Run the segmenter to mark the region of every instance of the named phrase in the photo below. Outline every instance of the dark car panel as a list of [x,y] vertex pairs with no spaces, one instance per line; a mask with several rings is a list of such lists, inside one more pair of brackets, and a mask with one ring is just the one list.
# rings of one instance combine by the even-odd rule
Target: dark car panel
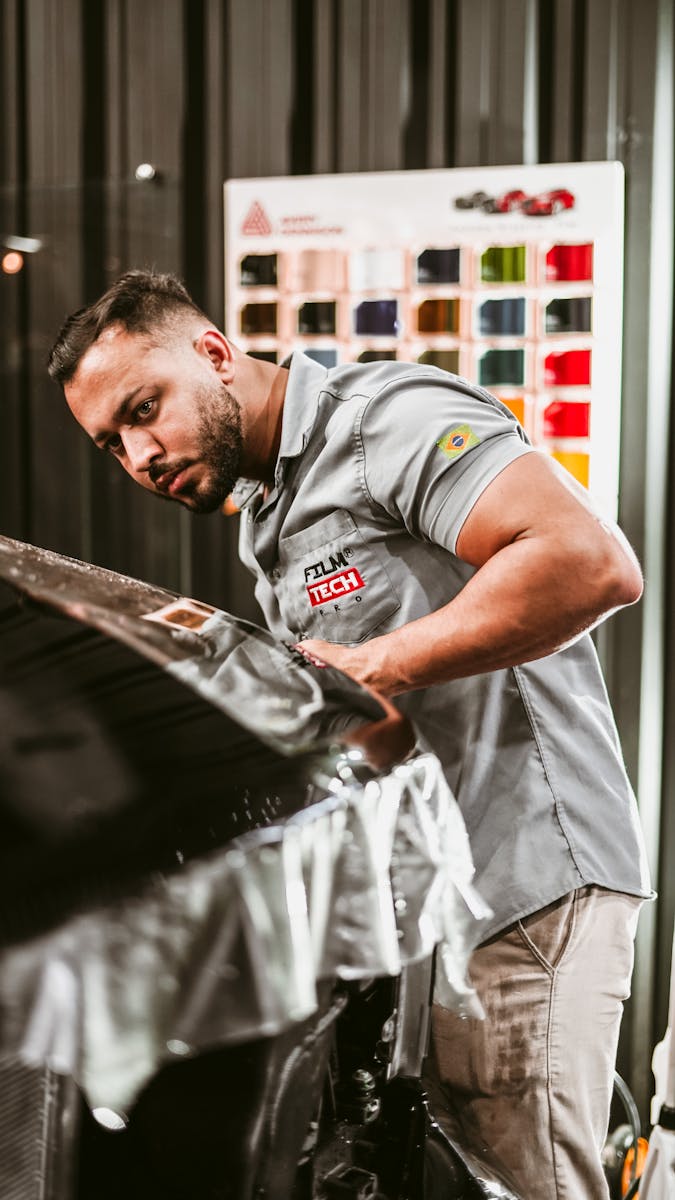
[[459,981],[480,931],[476,901],[445,873],[442,838],[453,836],[451,799],[433,756],[414,756],[389,771],[373,766],[355,745],[377,743],[383,729],[389,753],[409,743],[391,738],[392,716],[378,698],[330,667],[316,665],[256,627],[187,598],[21,543],[0,537],[0,893],[0,1104],[0,1194],[10,1200],[185,1200],[308,1200],[320,1196],[435,1197],[507,1196],[439,1132],[421,1086],[437,942],[451,929]]

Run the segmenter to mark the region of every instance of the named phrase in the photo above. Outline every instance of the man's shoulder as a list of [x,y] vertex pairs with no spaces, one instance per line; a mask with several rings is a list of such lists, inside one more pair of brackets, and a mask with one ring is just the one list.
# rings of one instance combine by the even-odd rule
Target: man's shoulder
[[439,387],[451,389],[456,386],[473,387],[457,377],[434,366],[418,363],[387,359],[368,362],[354,362],[338,365],[327,372],[325,387],[332,394],[344,400],[362,397],[372,398],[384,392],[391,393],[399,388],[406,391],[429,382],[436,383]]
[[[314,379],[314,433],[335,445],[338,439],[348,439],[353,449],[358,443],[362,454],[365,444],[390,445],[390,451],[396,458],[438,444],[438,440],[454,428],[470,427],[480,442],[501,434],[511,434],[519,428],[515,417],[499,400],[477,384],[433,365],[397,360],[382,360],[368,363],[350,362],[323,371],[321,380]],[[522,429],[518,431],[523,441],[527,441]]]
[[397,397],[409,408],[411,396],[418,392],[420,400],[435,396],[440,404],[456,401],[487,406],[513,422],[512,414],[498,398],[474,382],[431,364],[394,360],[385,360],[365,363],[358,362],[342,364],[328,370],[322,387],[334,398],[343,402],[353,400],[370,402],[380,400],[390,405]]

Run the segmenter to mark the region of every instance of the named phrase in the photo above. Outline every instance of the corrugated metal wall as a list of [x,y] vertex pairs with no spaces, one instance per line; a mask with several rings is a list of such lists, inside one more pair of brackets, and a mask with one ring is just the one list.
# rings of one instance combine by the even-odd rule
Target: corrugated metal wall
[[[644,1108],[651,1086],[649,1054],[665,1023],[668,961],[675,893],[667,868],[675,855],[675,818],[665,801],[675,781],[675,755],[663,741],[663,712],[675,708],[670,625],[665,621],[666,551],[674,540],[667,486],[671,378],[673,195],[673,35],[670,0],[5,0],[0,8],[0,232],[38,237],[43,247],[17,276],[0,275],[1,357],[0,527],[3,532],[202,597],[245,615],[255,615],[249,587],[237,562],[235,524],[220,518],[198,521],[153,502],[85,443],[45,374],[44,357],[64,314],[95,296],[122,268],[151,264],[181,273],[215,322],[222,322],[222,184],[225,177],[533,162],[621,159],[627,172],[627,216],[621,522],[645,564],[648,584],[644,602],[603,627],[599,639],[630,772],[637,785],[653,862],[660,861],[660,902],[643,916],[633,1003],[624,1035],[623,1066]],[[147,161],[156,167],[153,181],[138,182],[134,170]]]

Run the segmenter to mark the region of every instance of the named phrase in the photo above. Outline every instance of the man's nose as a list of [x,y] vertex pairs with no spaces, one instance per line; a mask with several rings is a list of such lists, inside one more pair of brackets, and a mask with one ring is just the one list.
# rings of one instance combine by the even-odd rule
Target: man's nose
[[161,447],[152,433],[148,430],[136,428],[123,436],[129,467],[134,473],[141,474],[147,471],[154,460],[161,457],[162,451]]

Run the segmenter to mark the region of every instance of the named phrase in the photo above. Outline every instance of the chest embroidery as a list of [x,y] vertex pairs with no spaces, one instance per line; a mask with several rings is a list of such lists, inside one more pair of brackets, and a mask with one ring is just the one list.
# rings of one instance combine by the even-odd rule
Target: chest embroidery
[[307,585],[307,591],[312,607],[316,607],[359,590],[366,585],[357,568],[351,568],[324,578],[317,582]]
[[[365,582],[357,568],[348,566],[348,562],[353,552],[349,546],[333,554],[329,554],[326,559],[310,564],[304,568],[304,574],[306,589],[312,607],[317,607],[359,591],[365,587]],[[360,596],[354,598],[361,600]]]

